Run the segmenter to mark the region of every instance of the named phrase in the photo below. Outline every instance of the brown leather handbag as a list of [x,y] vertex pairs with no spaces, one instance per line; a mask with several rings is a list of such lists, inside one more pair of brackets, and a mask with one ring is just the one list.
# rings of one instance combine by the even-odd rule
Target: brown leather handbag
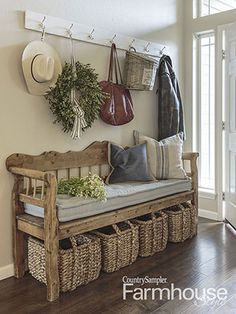
[[[116,126],[125,124],[129,122],[134,118],[133,105],[130,93],[129,91],[123,84],[120,67],[119,63],[115,44],[113,43],[111,47],[110,61],[108,79],[109,80],[100,82],[101,87],[103,92],[107,93],[107,97],[101,107],[100,116],[102,120],[108,124]],[[112,80],[115,73],[115,82]],[[119,84],[118,75],[120,76],[120,82]]]

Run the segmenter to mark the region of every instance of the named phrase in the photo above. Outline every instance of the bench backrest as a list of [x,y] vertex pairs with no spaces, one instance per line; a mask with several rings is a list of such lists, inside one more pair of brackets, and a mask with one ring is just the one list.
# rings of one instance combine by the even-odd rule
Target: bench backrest
[[[87,173],[89,171],[98,173],[100,175],[106,175],[103,173],[103,167],[108,166],[107,153],[107,148],[108,144],[107,140],[102,142],[95,142],[90,145],[82,151],[74,152],[76,151],[70,151],[65,153],[55,152],[56,151],[45,152],[39,155],[15,154],[12,155],[7,158],[6,162],[7,170],[11,167],[18,167],[43,171],[55,172],[58,177],[59,175],[59,171],[63,170],[67,172],[62,177],[70,176],[73,169],[73,175],[82,175],[83,169],[87,168]],[[92,171],[92,168],[96,168],[96,171]],[[78,173],[75,173],[76,169]]]

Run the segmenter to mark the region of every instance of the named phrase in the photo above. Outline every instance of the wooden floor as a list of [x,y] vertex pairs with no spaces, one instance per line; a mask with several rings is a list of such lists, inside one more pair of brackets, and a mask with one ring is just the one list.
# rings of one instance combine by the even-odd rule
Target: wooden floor
[[[181,244],[169,244],[165,251],[149,258],[140,258],[132,265],[112,274],[102,274],[99,279],[72,292],[62,294],[59,300],[53,303],[46,302],[46,288],[28,275],[19,280],[12,278],[7,279],[0,282],[0,314],[54,313],[70,314],[75,313],[84,314],[121,313],[133,314],[140,313],[181,314],[228,313],[236,313],[236,232],[228,225],[200,218],[198,236]],[[228,299],[224,304],[204,305],[200,302],[196,305],[193,301],[176,300],[171,301],[161,300],[134,301],[130,295],[126,301],[122,300],[122,276],[135,277],[157,277],[161,276],[167,278],[168,283],[160,285],[160,288],[169,287],[171,283],[180,288],[197,288],[201,291],[208,287],[216,288],[223,287],[228,290]]]

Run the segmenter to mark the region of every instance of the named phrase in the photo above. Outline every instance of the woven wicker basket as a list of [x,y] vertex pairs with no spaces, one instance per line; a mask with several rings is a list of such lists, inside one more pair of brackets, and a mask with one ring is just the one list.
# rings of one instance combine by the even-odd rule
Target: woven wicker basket
[[164,212],[154,213],[142,216],[137,218],[132,221],[139,226],[139,256],[144,257],[150,256],[158,252],[162,251],[166,248],[168,239],[168,216]]
[[128,221],[117,224],[99,229],[93,232],[101,241],[102,253],[102,270],[106,272],[112,272],[116,271],[121,268],[129,265],[133,263],[137,258],[139,250],[139,241],[138,236],[139,232],[138,227]]
[[168,241],[171,242],[182,242],[189,238],[193,237],[196,233],[197,229],[197,224],[196,211],[195,206],[189,203],[186,203],[182,204],[165,209],[164,211],[168,216]]
[[[101,270],[101,245],[99,239],[87,234],[85,235],[81,235],[60,241],[59,258],[59,268],[60,290],[64,292],[73,290],[78,286],[89,282],[98,278]],[[28,261],[29,271],[34,278],[43,283],[46,284],[45,255],[45,248],[43,242],[30,236],[28,239]]]
[[158,61],[155,59],[141,53],[139,53],[128,51],[126,53],[126,57],[124,71],[124,83],[127,88],[137,90],[153,90],[155,82],[156,74],[158,66]]

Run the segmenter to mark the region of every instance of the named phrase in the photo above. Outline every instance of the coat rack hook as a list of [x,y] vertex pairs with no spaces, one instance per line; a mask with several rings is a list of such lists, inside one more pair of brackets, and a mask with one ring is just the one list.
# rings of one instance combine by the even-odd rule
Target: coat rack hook
[[114,43],[114,39],[115,39],[117,35],[115,34],[111,40],[110,41],[112,45]]
[[135,39],[133,39],[130,44],[129,47],[129,49],[134,48],[133,45],[133,44],[135,41]]
[[144,50],[147,52],[149,52],[150,51],[148,47],[149,47],[151,43],[149,41]]
[[160,51],[160,56],[162,56],[164,51],[166,48],[166,46],[164,46]]
[[95,31],[95,29],[93,28],[88,37],[89,37],[89,39],[93,40],[94,38],[93,34]]
[[40,27],[43,28],[45,27],[46,16],[45,15],[40,23]]
[[72,37],[72,31],[71,31],[73,27],[73,23],[72,23],[67,31],[67,32],[69,35],[69,37]]
[[45,36],[45,31],[46,25],[45,27],[46,16],[44,16],[44,17],[40,23],[40,26],[42,30],[41,39],[41,41],[43,41]]

